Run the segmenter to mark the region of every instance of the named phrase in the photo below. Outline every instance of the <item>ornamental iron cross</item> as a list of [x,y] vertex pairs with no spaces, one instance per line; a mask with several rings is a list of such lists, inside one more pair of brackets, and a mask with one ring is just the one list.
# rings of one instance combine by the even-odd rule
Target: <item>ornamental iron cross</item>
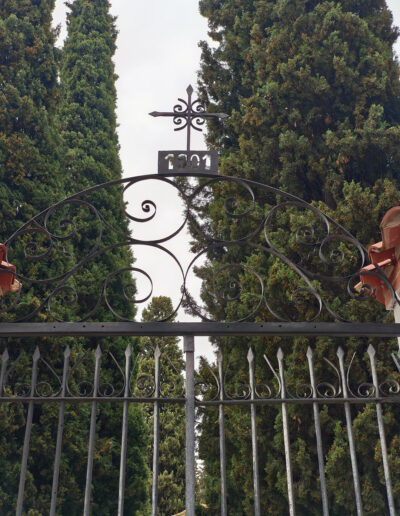
[[161,112],[155,111],[148,114],[154,117],[169,117],[173,118],[173,122],[177,127],[173,130],[178,131],[185,129],[187,130],[187,145],[186,151],[159,151],[159,174],[174,172],[218,173],[218,155],[216,151],[191,151],[191,130],[202,131],[202,127],[206,119],[223,119],[229,116],[224,113],[210,113],[206,112],[206,106],[198,99],[192,101],[193,88],[190,84],[187,89],[188,99],[178,98],[179,104],[175,105],[172,112]]

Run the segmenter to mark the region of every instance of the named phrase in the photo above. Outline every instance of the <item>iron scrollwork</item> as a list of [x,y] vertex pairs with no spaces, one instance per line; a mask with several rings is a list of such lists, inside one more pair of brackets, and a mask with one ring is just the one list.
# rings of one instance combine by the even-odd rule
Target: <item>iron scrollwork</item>
[[[197,400],[199,405],[216,405],[218,400],[226,405],[239,403],[246,404],[256,403],[263,404],[280,402],[295,403],[320,402],[332,404],[343,404],[344,400],[354,403],[374,403],[387,400],[399,401],[400,391],[400,375],[394,368],[391,374],[382,380],[378,378],[374,347],[370,345],[367,352],[369,359],[367,364],[361,362],[355,367],[355,360],[361,358],[355,353],[347,355],[341,347],[337,349],[335,361],[326,357],[309,347],[306,352],[298,358],[296,364],[286,364],[284,351],[280,347],[275,356],[258,355],[250,348],[247,353],[248,375],[238,379],[236,374],[230,374],[230,357],[226,364],[222,352],[218,352],[217,359],[218,373],[206,362],[200,370],[203,376],[197,380],[201,390],[202,397]],[[393,356],[395,366],[397,361]]]
[[[105,256],[112,256],[122,247],[131,248],[135,258],[139,250],[144,250],[175,275],[174,309],[162,321],[172,320],[181,308],[203,321],[213,320],[193,284],[200,269],[204,280],[202,296],[210,303],[223,308],[220,319],[228,322],[276,320],[280,321],[351,320],[364,314],[355,308],[349,320],[349,308],[368,302],[374,303],[376,321],[378,306],[372,300],[374,288],[366,284],[358,286],[360,271],[368,262],[367,250],[345,229],[315,207],[291,195],[262,184],[238,178],[200,174],[190,179],[184,173],[165,176],[155,175],[134,177],[97,186],[76,194],[48,208],[25,224],[6,241],[9,259],[18,264],[16,277],[22,284],[22,290],[0,298],[0,319],[6,323],[41,319],[45,313],[49,320],[65,321],[63,310],[68,307],[70,320],[83,321],[93,318],[100,309],[106,309],[117,320],[127,320],[114,305],[108,290],[120,288],[126,302],[138,306],[146,306],[154,295],[171,294],[162,290],[147,260],[137,260],[132,267],[105,269],[103,282],[90,300],[79,288],[76,278],[96,263],[100,266]],[[111,224],[98,200],[103,189],[118,189],[122,198],[134,198],[124,210],[132,225],[130,231],[122,231]],[[182,247],[182,254],[171,250],[177,239],[183,237],[189,227],[195,238],[194,255],[187,266],[187,253]],[[207,218],[207,208],[212,203],[217,203],[226,223],[220,225]],[[397,299],[386,276],[377,266],[375,270],[363,273],[380,280],[392,293],[394,303]],[[90,247],[82,248],[81,242],[89,226],[91,233]],[[149,191],[161,190],[160,199],[149,198]],[[81,296],[85,296],[86,314],[80,308]],[[243,307],[238,318],[235,305]],[[35,295],[35,303],[25,303]],[[389,313],[381,310],[381,319]]]

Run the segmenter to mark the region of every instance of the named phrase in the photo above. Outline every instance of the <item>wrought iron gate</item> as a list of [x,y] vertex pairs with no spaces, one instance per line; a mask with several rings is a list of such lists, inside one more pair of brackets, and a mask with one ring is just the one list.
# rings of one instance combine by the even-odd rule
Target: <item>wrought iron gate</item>
[[[58,408],[58,427],[55,446],[51,500],[49,511],[51,515],[57,514],[57,500],[64,432],[65,415],[73,404],[84,403],[90,405],[90,416],[87,421],[88,435],[83,513],[88,516],[91,512],[96,423],[99,407],[106,402],[121,406],[122,424],[120,433],[114,437],[121,442],[118,501],[118,514],[124,515],[124,500],[128,435],[128,411],[131,404],[151,404],[154,419],[152,485],[152,514],[157,515],[160,431],[159,415],[161,405],[167,403],[185,405],[186,451],[186,514],[194,514],[196,477],[195,472],[196,410],[218,407],[221,496],[221,506],[217,511],[224,515],[228,514],[227,497],[225,427],[225,407],[230,406],[245,406],[250,412],[251,427],[248,437],[251,442],[254,491],[254,514],[260,515],[260,473],[258,453],[256,412],[260,407],[278,406],[281,410],[287,489],[288,514],[296,514],[296,484],[293,480],[292,470],[291,443],[296,436],[290,434],[288,407],[299,405],[312,407],[318,463],[315,479],[321,490],[321,514],[329,515],[328,491],[325,479],[325,458],[319,411],[324,406],[339,405],[343,411],[351,464],[356,514],[363,514],[363,506],[357,462],[357,455],[352,423],[352,405],[371,404],[375,407],[387,499],[387,510],[390,515],[396,514],[383,415],[385,405],[400,402],[399,359],[393,354],[393,376],[389,378],[378,378],[376,366],[375,349],[371,344],[368,348],[370,381],[352,387],[354,373],[353,356],[347,356],[342,347],[337,348],[335,363],[323,357],[325,376],[319,378],[315,371],[314,354],[310,347],[302,358],[308,365],[309,377],[298,381],[294,391],[287,387],[285,358],[282,349],[278,349],[276,356],[257,357],[263,362],[270,378],[268,383],[258,384],[255,374],[255,356],[251,348],[247,352],[248,378],[246,383],[239,384],[233,394],[226,385],[227,365],[222,354],[218,353],[217,370],[210,370],[210,380],[205,381],[196,376],[194,365],[194,337],[184,337],[184,347],[186,370],[185,392],[174,392],[170,385],[165,391],[160,374],[160,361],[163,354],[157,346],[154,352],[154,376],[132,377],[138,361],[129,347],[125,350],[125,364],[117,364],[113,356],[103,354],[100,346],[90,354],[93,361],[93,376],[78,379],[72,387],[71,379],[83,357],[71,364],[70,347],[66,348],[62,358],[62,377],[58,376],[36,347],[28,373],[31,382],[12,381],[14,365],[6,349],[2,355],[0,379],[0,401],[3,411],[6,405],[22,404],[26,406],[26,422],[21,454],[19,489],[16,498],[16,515],[24,514],[24,494],[35,407],[54,402]],[[117,366],[121,377],[118,387],[101,383],[101,368],[108,361]]]
[[[36,407],[55,402],[59,408],[54,463],[50,514],[56,514],[65,415],[74,403],[90,404],[89,433],[83,513],[89,515],[91,508],[97,412],[103,403],[120,404],[122,413],[121,434],[115,437],[121,444],[118,503],[118,514],[123,514],[129,407],[137,403],[151,403],[154,408],[154,452],[152,494],[152,514],[157,513],[157,474],[159,435],[158,413],[162,403],[184,403],[186,414],[186,515],[192,516],[195,510],[196,462],[196,412],[214,406],[218,408],[221,485],[221,514],[227,515],[225,412],[227,406],[245,406],[250,410],[254,503],[254,514],[260,515],[260,474],[257,447],[257,412],[262,407],[278,406],[281,412],[287,489],[288,512],[294,516],[296,509],[296,484],[293,480],[289,412],[292,406],[311,406],[319,468],[314,480],[320,484],[322,514],[329,514],[329,494],[325,479],[323,440],[319,414],[322,407],[336,405],[342,407],[350,455],[355,507],[358,515],[364,514],[352,421],[352,404],[374,405],[381,450],[388,514],[394,515],[396,510],[391,480],[389,452],[386,442],[383,412],[386,405],[400,402],[399,366],[400,356],[392,353],[393,375],[389,378],[378,378],[374,347],[368,346],[368,378],[355,388],[352,384],[353,359],[342,346],[338,348],[335,359],[325,356],[323,362],[332,378],[328,382],[314,367],[314,352],[310,347],[301,359],[308,366],[308,378],[288,387],[285,357],[280,348],[274,356],[255,356],[251,348],[247,350],[248,376],[233,396],[226,384],[226,369],[222,355],[210,373],[214,384],[197,392],[194,354],[195,336],[260,337],[284,336],[392,338],[400,335],[400,325],[385,321],[389,314],[376,308],[376,322],[356,319],[357,310],[347,321],[345,297],[352,305],[372,303],[373,287],[358,286],[360,270],[368,261],[364,247],[342,227],[314,207],[293,196],[270,187],[239,178],[218,176],[206,170],[196,172],[203,158],[194,159],[189,148],[184,158],[174,155],[172,159],[185,162],[182,171],[135,177],[96,186],[49,207],[20,228],[6,242],[10,262],[17,256],[21,265],[16,276],[23,286],[21,290],[1,298],[0,338],[5,339],[30,337],[68,337],[159,336],[176,335],[184,338],[185,369],[185,393],[171,397],[162,395],[159,372],[160,351],[156,348],[154,377],[143,396],[131,381],[136,358],[127,347],[124,364],[104,355],[99,346],[94,353],[93,377],[85,382],[85,390],[74,392],[70,382],[77,363],[70,363],[69,348],[65,351],[60,375],[47,361],[45,345],[33,352],[29,382],[13,378],[14,361],[3,345],[0,382],[1,409],[17,404],[26,404],[26,421],[19,474],[19,490],[16,494],[16,515],[24,514],[24,497],[31,437]],[[106,275],[90,310],[83,314],[79,307],[80,293],[74,281],[76,273],[95,261],[101,264],[103,258],[123,246],[138,249],[144,247],[169,260],[168,272],[175,266],[178,275],[173,312],[162,320],[154,322],[127,321],[118,312],[109,295],[110,288],[123,287],[127,302],[146,304],[155,294],[155,282],[145,265],[136,262],[130,269],[116,270]],[[224,263],[209,266],[208,293],[215,302],[227,307],[245,298],[247,311],[237,320],[213,321],[191,286],[195,266],[210,254],[226,257]],[[145,196],[135,213],[126,213],[134,225],[133,234],[120,234],[102,214],[101,189],[115,189],[126,196],[133,190]],[[246,250],[279,262],[288,270],[291,292],[269,289],[263,270],[244,262],[228,262],[235,249],[246,257]],[[168,246],[189,224],[202,246],[188,265]],[[206,208],[217,197],[224,216],[232,222],[233,232],[228,235],[203,219]],[[93,247],[71,263],[80,223],[90,226],[97,236]],[[40,277],[40,268],[34,269],[36,276],[26,276],[23,263],[58,262],[60,269],[54,277]],[[119,373],[120,387],[102,385],[100,374],[105,360],[112,360]],[[135,294],[134,288],[119,281],[127,273],[146,279],[149,291],[143,295]],[[255,372],[255,359],[260,360],[270,376],[269,382],[259,386]],[[391,292],[394,305],[398,299],[384,273],[378,268],[366,274],[377,278]],[[183,307],[201,322],[169,322]],[[171,222],[170,227],[152,225],[158,220],[170,220],[168,212],[172,204],[181,220]],[[92,322],[100,308],[108,310],[108,322]],[[166,201],[164,215],[157,201],[148,199],[149,192]],[[252,289],[243,292],[245,275],[253,278]],[[140,237],[138,227],[149,225],[155,232],[152,237],[145,230]],[[63,308],[68,302],[72,318],[63,321]],[[103,242],[105,231],[115,237],[112,243]],[[40,367],[51,377],[51,381],[42,380]],[[285,308],[282,312],[282,294],[287,296]],[[173,201],[166,194],[166,189],[175,196]],[[39,301],[32,304],[32,292]],[[279,296],[279,308],[274,304]]]

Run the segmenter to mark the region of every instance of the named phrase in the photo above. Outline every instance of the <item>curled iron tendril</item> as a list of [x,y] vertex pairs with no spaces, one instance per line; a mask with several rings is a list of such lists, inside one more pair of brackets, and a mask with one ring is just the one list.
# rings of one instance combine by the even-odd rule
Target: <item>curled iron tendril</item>
[[[41,277],[38,271],[49,268],[31,267],[38,276],[30,279],[17,269],[17,279],[23,283],[23,289],[13,296],[8,293],[0,303],[0,312],[8,323],[12,312],[22,305],[27,312],[15,316],[14,322],[28,321],[47,312],[53,320],[63,321],[63,306],[84,320],[94,316],[102,305],[118,320],[127,320],[113,304],[110,293],[116,283],[126,302],[143,305],[151,301],[156,289],[151,272],[145,267],[130,267],[111,271],[108,258],[123,247],[144,246],[149,250],[165,253],[172,261],[182,279],[179,288],[182,294],[171,313],[163,320],[171,320],[182,305],[203,321],[213,321],[206,307],[200,307],[197,292],[191,289],[189,279],[204,259],[210,259],[214,266],[202,288],[217,303],[222,303],[223,309],[229,322],[251,321],[266,314],[279,321],[314,321],[324,313],[334,320],[345,321],[346,311],[337,306],[337,291],[340,280],[348,301],[364,302],[375,297],[372,279],[380,281],[397,300],[389,281],[380,269],[362,272],[365,277],[371,276],[371,284],[358,285],[361,268],[366,265],[367,253],[363,246],[343,228],[315,207],[287,193],[244,179],[203,174],[194,187],[191,181],[180,182],[179,173],[166,176],[156,175],[133,177],[92,187],[48,208],[25,224],[7,240],[6,246],[27,262],[38,262],[52,259],[57,255],[62,271],[55,277]],[[150,235],[143,239],[136,238],[134,228],[131,234],[115,228],[92,199],[108,188],[118,188],[123,194],[140,185],[147,185],[146,181],[159,182],[170,187],[183,207],[183,216],[173,230],[155,238]],[[274,305],[275,300],[268,291],[268,275],[249,265],[248,257],[260,254],[271,264],[279,260],[295,279],[293,290],[288,292],[284,313]],[[188,266],[182,266],[185,260],[160,244],[170,242],[189,225],[198,236],[197,254]],[[78,273],[83,275],[95,260],[99,263],[106,262],[103,285],[99,285],[98,295],[88,303],[86,294],[73,282]],[[181,98],[174,108],[175,120],[182,130],[186,123],[203,125],[207,113],[200,101],[189,104]],[[124,212],[131,222],[143,225],[164,218],[162,207],[147,195],[138,204],[141,215]],[[231,224],[223,236],[217,223],[214,227],[207,214],[208,206],[213,204],[214,198]],[[88,223],[96,236],[90,249],[74,264],[75,244],[84,238]],[[33,290],[40,300],[40,307],[36,304],[28,314],[24,304],[25,295]],[[134,283],[139,278],[145,281],[147,291],[139,294]],[[243,311],[235,319],[235,302],[240,302]],[[113,245],[104,243],[105,229],[112,237]],[[80,304],[84,301],[87,312],[80,315]],[[388,315],[382,309],[382,320]],[[219,266],[215,257],[222,257]],[[84,225],[79,225],[83,215]]]

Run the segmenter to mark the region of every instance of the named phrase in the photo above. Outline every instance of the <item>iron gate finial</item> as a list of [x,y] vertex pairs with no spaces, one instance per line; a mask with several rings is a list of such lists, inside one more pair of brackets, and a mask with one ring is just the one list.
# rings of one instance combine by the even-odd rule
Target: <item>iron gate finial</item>
[[179,103],[174,106],[173,111],[167,112],[154,111],[148,114],[154,117],[169,117],[173,118],[173,123],[177,126],[173,131],[180,131],[186,128],[187,134],[186,151],[159,151],[158,173],[163,174],[180,172],[191,173],[218,173],[218,155],[217,151],[195,151],[191,150],[191,133],[192,129],[201,132],[206,119],[216,119],[220,120],[229,117],[224,113],[210,113],[206,111],[206,106],[200,99],[192,100],[194,89],[190,84],[186,89],[187,95],[187,100],[178,97]]

